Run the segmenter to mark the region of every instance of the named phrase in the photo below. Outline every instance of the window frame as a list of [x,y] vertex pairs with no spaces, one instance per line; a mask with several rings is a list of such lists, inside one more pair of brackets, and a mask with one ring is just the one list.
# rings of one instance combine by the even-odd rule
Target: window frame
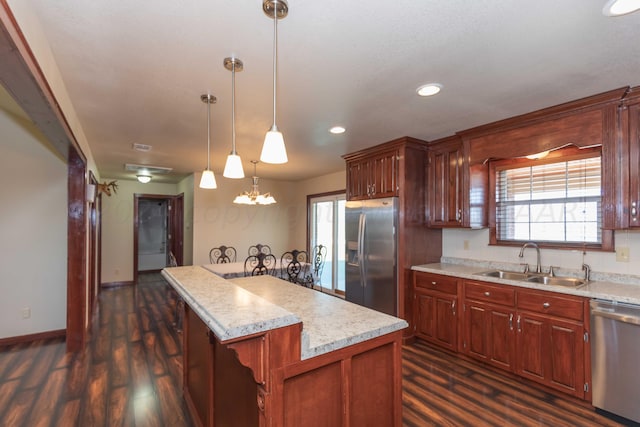
[[[496,188],[497,182],[496,173],[500,170],[576,160],[600,155],[601,161],[601,205],[604,209],[605,197],[604,191],[605,185],[603,172],[605,165],[602,146],[586,148],[579,148],[574,146],[551,151],[545,158],[532,160],[524,157],[520,158],[493,160],[489,162],[489,196],[488,211],[489,233],[489,244],[499,246],[521,246],[526,240],[499,240],[497,234],[496,208],[497,204],[496,197]],[[573,250],[606,251],[613,251],[614,247],[613,240],[613,230],[602,228],[601,233],[602,243],[555,242],[547,241],[536,241],[540,248]],[[604,223],[604,210],[600,215]]]

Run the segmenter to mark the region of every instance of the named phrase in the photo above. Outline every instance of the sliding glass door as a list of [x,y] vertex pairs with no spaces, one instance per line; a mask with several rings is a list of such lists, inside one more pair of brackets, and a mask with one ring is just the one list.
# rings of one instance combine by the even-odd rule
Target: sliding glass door
[[338,194],[311,196],[309,200],[309,224],[310,250],[317,245],[323,245],[328,249],[324,268],[320,277],[320,284],[324,291],[343,294],[345,290],[344,264],[345,260],[345,236],[344,229],[345,193]]

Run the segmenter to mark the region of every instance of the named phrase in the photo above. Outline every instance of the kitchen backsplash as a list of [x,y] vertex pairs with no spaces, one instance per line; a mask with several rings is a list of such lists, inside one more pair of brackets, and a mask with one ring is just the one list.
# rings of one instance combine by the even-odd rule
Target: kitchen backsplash
[[[592,273],[592,280],[602,280],[626,283],[634,282],[640,284],[640,232],[619,231],[615,233],[615,248],[624,248],[628,254],[627,261],[621,261],[619,256],[613,252],[587,251],[585,255],[579,250],[563,250],[541,249],[541,263],[545,272],[549,270],[549,266],[553,265],[558,274],[580,277],[583,273],[581,267],[583,263],[590,265]],[[492,268],[503,268],[515,271],[523,269],[522,263],[528,263],[532,269],[536,267],[536,250],[530,248],[526,249],[523,258],[518,257],[520,247],[489,246],[489,229],[472,230],[466,229],[443,229],[442,262],[465,263]]]

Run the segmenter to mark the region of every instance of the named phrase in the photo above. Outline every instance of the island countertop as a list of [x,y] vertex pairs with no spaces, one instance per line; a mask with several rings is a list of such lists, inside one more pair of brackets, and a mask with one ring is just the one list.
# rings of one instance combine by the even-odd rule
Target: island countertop
[[199,266],[164,268],[163,275],[221,342],[302,322],[301,359],[307,359],[383,335],[404,329],[408,324],[404,320],[375,311],[314,290],[310,289],[270,276],[258,276],[226,280]]

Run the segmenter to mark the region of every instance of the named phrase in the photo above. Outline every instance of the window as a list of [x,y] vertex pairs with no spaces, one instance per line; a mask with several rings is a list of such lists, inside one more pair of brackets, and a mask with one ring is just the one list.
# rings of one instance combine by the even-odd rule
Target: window
[[491,238],[493,244],[519,243],[533,241],[551,246],[601,248],[603,244],[602,215],[601,155],[599,149],[582,149],[572,148],[558,151],[541,160],[512,159],[493,162],[491,166],[492,192],[495,196],[495,202],[491,207],[493,219]]
[[327,291],[344,295],[345,287],[344,267],[345,257],[345,234],[344,217],[346,196],[344,192],[321,195],[313,195],[308,197],[310,250],[317,245],[321,244],[327,247],[327,255],[319,284]]

